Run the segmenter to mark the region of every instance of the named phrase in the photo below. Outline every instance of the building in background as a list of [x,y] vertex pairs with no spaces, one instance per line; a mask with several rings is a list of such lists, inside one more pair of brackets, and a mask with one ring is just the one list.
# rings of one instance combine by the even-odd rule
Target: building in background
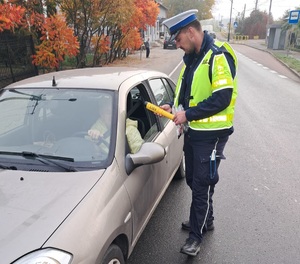
[[154,42],[160,40],[158,39],[163,39],[167,31],[167,30],[162,24],[162,23],[167,17],[167,11],[168,9],[160,2],[162,1],[156,1],[156,2],[159,6],[159,13],[156,22],[155,26],[147,26],[145,31],[144,32],[144,39],[145,39],[149,38],[150,42]]

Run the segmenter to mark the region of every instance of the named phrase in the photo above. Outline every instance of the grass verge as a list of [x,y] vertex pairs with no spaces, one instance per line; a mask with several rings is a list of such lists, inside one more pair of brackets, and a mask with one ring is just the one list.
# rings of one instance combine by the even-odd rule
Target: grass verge
[[300,60],[298,60],[287,55],[274,53],[273,55],[280,60],[290,67],[290,68],[294,70],[300,74]]

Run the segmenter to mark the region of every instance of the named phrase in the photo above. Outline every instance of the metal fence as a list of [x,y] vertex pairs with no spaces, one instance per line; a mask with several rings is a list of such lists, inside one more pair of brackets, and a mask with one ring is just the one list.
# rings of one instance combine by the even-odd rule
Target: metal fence
[[32,36],[26,36],[18,37],[8,33],[2,33],[0,36],[0,89],[14,82],[33,76],[38,75],[38,71],[37,67],[32,64],[32,56],[34,53],[34,48]]

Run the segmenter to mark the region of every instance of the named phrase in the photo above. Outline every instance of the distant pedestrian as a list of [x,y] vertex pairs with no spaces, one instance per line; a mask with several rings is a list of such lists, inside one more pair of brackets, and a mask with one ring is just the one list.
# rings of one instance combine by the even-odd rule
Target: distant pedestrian
[[148,37],[147,41],[144,42],[144,43],[146,50],[146,58],[149,58],[150,52],[150,46],[149,39]]

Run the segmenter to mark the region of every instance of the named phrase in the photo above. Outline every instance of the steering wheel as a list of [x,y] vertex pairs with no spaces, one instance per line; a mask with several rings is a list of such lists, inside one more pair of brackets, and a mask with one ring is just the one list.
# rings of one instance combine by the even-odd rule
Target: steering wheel
[[46,130],[43,135],[44,137],[44,141],[46,146],[51,146],[56,142],[56,138],[55,134],[51,131],[50,130]]
[[76,137],[81,137],[86,138],[97,143],[98,145],[103,144],[108,148],[109,148],[109,143],[103,138],[105,137],[99,137],[96,139],[91,138],[87,131],[79,131],[75,133],[71,136]]

